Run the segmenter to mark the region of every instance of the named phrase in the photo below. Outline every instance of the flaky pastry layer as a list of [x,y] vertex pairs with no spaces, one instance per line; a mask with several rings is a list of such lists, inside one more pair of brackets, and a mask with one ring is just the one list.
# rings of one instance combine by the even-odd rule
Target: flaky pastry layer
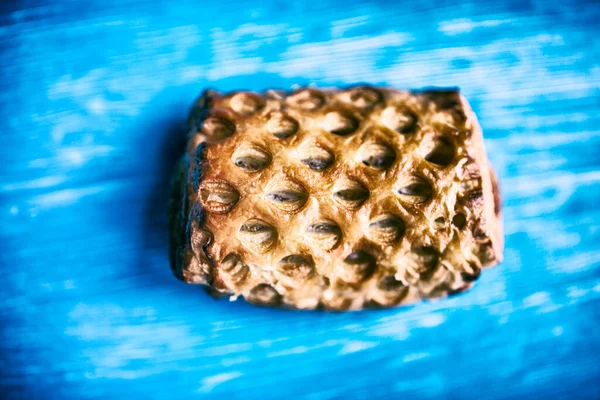
[[176,276],[187,282],[207,285],[220,293],[242,297],[255,304],[306,309],[323,308],[339,310],[394,306],[465,291],[478,278],[481,268],[501,262],[503,245],[500,198],[496,178],[487,160],[481,129],[467,101],[455,90],[403,91],[362,86],[342,90],[305,88],[289,93],[270,91],[264,93],[240,92],[225,94],[207,91],[197,100],[190,115],[188,148],[174,181],[171,206],[171,263]]

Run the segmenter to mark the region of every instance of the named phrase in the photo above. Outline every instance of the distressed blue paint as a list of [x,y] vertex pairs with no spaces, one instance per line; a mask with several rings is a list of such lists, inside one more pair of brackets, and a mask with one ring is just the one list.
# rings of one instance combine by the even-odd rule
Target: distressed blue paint
[[[106,399],[127,397],[152,399],[223,398],[347,398],[600,398],[600,155],[600,50],[597,39],[600,8],[594,1],[454,2],[245,2],[236,0],[193,5],[167,1],[26,2],[2,6],[0,69],[0,191],[1,301],[0,382],[4,398]],[[455,298],[402,309],[344,314],[279,311],[213,300],[197,288],[176,282],[168,267],[165,207],[168,178],[182,145],[178,127],[194,97],[205,87],[259,89],[313,83],[324,86],[364,81],[406,87],[459,85],[480,115],[490,156],[501,177],[505,201],[506,259],[500,267],[485,272],[473,291]]]

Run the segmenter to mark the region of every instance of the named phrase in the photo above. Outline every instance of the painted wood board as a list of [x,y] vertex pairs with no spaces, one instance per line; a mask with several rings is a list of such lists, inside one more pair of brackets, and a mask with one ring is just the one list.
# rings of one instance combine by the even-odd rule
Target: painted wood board
[[[389,1],[303,2],[264,1],[182,2],[142,1],[30,1],[2,3],[0,22],[0,275],[0,397],[10,399],[95,399],[118,398],[163,399],[216,398],[273,399],[434,398],[600,398],[600,86],[599,3],[592,1],[393,2]],[[360,81],[398,87],[459,86],[480,117],[490,157],[499,174],[503,192],[506,242],[505,262],[485,272],[473,290],[454,298],[399,309],[353,313],[294,312],[259,308],[240,302],[215,301],[198,288],[177,282],[168,268],[166,203],[169,175],[183,146],[180,126],[195,96],[207,86],[223,90],[345,85]]]

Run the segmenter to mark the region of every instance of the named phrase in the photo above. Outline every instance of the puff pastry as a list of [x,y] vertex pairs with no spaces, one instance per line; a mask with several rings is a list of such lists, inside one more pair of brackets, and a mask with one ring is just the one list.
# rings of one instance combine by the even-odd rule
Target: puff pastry
[[280,91],[219,93],[206,90],[195,103],[188,120],[189,143],[173,184],[170,208],[171,267],[178,278],[189,283],[207,285],[217,293],[243,298],[255,304],[303,309],[355,310],[372,307],[389,307],[466,291],[478,277],[482,268],[501,262],[503,245],[500,198],[496,178],[487,160],[480,126],[466,99],[456,90],[405,91],[365,86],[338,89],[303,88],[288,94]]

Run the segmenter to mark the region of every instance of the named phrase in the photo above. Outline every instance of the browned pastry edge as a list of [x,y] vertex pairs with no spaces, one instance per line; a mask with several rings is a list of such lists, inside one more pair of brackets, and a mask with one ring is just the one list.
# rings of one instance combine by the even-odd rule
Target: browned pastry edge
[[[205,224],[205,211],[196,200],[190,207],[189,195],[196,196],[203,173],[203,165],[206,161],[205,147],[201,145],[194,149],[198,135],[192,135],[188,154],[183,159],[179,170],[174,180],[170,209],[171,265],[177,277],[189,283],[207,284],[223,293],[233,293],[220,279],[215,280],[215,262],[207,250],[211,243],[212,237],[208,236],[199,238],[197,233],[203,229]],[[482,199],[486,199],[480,212],[480,223],[486,225],[491,239],[483,241],[481,245],[481,267],[495,264],[501,261],[502,248],[501,207],[497,180],[485,156],[480,128],[467,102],[460,95],[460,102],[463,110],[471,119],[475,142],[473,146],[476,150],[474,156],[481,175],[481,183]],[[294,303],[285,302],[280,294],[269,285],[260,284],[246,294],[253,303],[271,305],[284,305],[290,307],[297,307]],[[434,289],[426,296],[411,297],[404,293],[409,303],[419,298],[435,297],[452,294],[467,289],[480,274],[477,266],[470,277],[464,279],[466,284],[458,288]],[[199,131],[196,118],[203,120],[210,114],[208,108],[196,107],[191,116],[191,132]],[[324,307],[330,309],[346,309],[348,304],[337,304],[334,299],[326,304],[321,301],[317,305],[300,308]],[[212,92],[206,92],[198,102],[209,108],[212,100]],[[359,306],[355,305],[349,308],[364,308],[382,305],[372,301],[366,301]],[[409,290],[400,287],[400,294]],[[395,282],[391,281],[389,285],[393,286]],[[200,240],[202,244],[193,242]],[[405,301],[399,300],[399,305]]]

